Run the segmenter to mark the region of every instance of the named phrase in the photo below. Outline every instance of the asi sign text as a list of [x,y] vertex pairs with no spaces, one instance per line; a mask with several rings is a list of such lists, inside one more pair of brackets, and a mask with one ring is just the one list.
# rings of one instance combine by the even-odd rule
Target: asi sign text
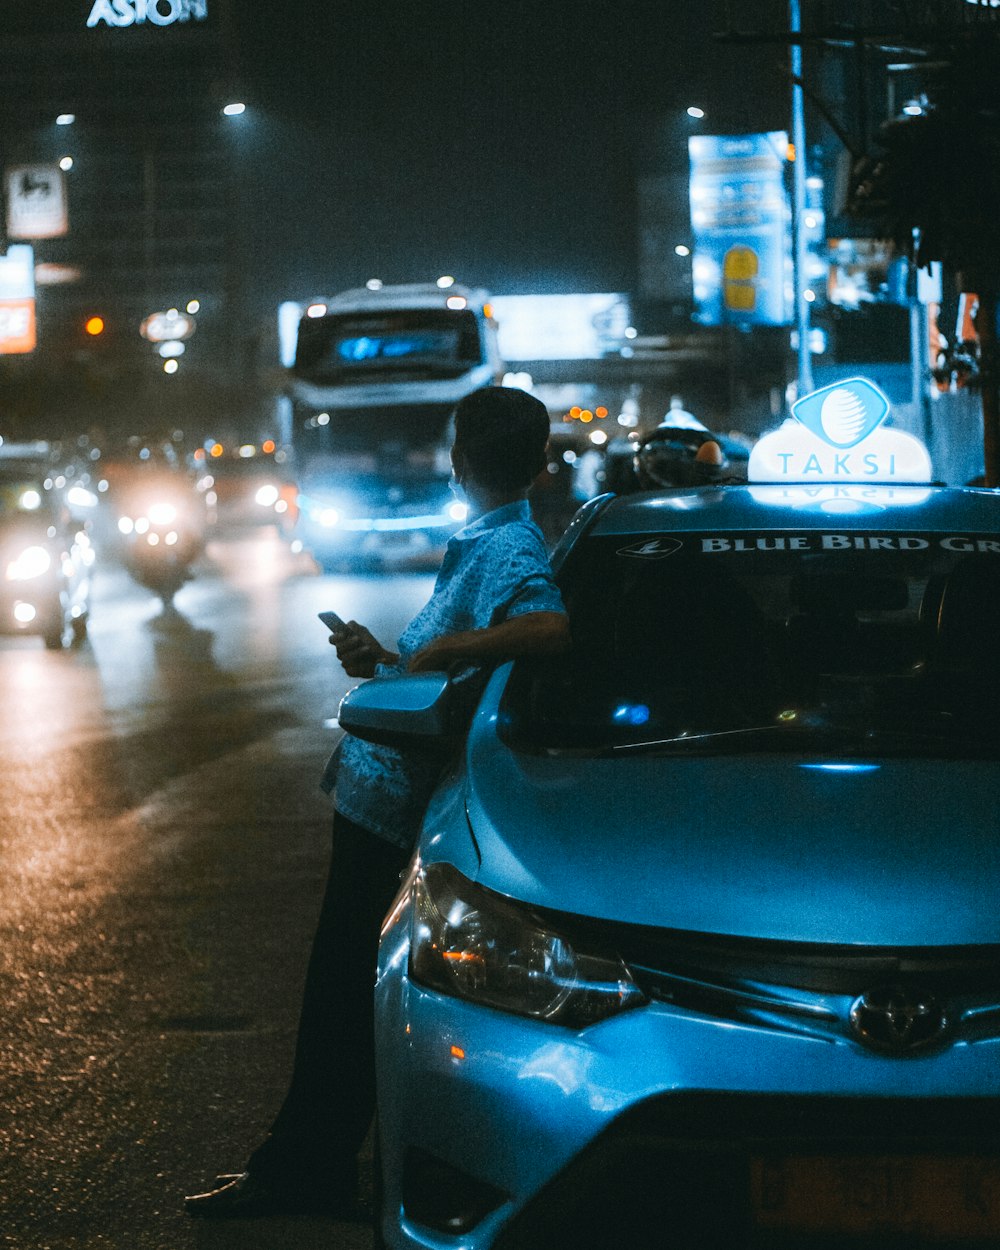
[[207,18],[207,0],[94,0],[87,22],[87,27],[95,27],[102,24],[115,27],[125,27],[149,23],[158,26],[168,26],[178,22],[185,22],[192,19],[200,21]]

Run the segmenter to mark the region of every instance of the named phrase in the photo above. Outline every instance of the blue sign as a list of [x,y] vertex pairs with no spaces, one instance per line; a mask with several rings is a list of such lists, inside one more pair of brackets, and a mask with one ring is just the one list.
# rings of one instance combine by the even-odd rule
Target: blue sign
[[[897,486],[931,482],[932,466],[925,445],[912,435],[884,424],[890,410],[889,399],[868,379],[854,377],[835,383],[802,397],[792,405],[792,415],[779,429],[764,435],[752,449],[748,466],[748,480],[758,483],[830,485],[836,488],[849,483]],[[838,497],[829,501],[832,507],[838,506]]]
[[695,319],[704,324],[789,325],[792,309],[792,268],[789,200],[784,180],[788,142],[785,131],[735,136],[699,136],[689,139],[691,224],[694,243],[692,266]]
[[832,447],[844,449],[853,447],[869,436],[884,420],[889,413],[890,405],[888,399],[874,384],[863,378],[851,378],[825,387],[801,398],[791,405],[792,415],[814,434]]

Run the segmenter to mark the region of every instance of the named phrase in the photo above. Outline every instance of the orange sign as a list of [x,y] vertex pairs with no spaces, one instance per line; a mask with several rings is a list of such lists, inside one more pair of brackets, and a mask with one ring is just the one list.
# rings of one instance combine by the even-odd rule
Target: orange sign
[[722,287],[725,306],[729,309],[744,311],[753,311],[757,301],[756,283],[759,270],[759,259],[757,253],[747,245],[735,245],[727,251],[724,258]]

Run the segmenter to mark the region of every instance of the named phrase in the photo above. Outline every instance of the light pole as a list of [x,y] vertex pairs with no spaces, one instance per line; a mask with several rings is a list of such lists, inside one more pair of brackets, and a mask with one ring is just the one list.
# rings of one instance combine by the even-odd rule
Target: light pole
[[798,396],[810,393],[814,389],[810,347],[810,324],[808,303],[805,297],[806,283],[806,244],[804,218],[806,203],[806,147],[802,74],[801,10],[799,0],[789,0],[790,60],[792,83],[792,140],[794,149],[792,215],[793,248],[794,300],[795,323],[797,328]]

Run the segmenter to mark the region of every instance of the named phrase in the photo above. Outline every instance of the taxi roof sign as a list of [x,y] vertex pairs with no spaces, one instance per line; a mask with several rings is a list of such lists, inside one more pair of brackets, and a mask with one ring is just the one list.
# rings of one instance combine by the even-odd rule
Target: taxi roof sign
[[924,444],[912,435],[884,424],[891,410],[890,402],[879,388],[866,379],[857,377],[836,382],[800,398],[792,406],[792,417],[777,430],[763,436],[752,449],[748,467],[748,481],[763,483],[928,483],[933,479],[930,458]]

